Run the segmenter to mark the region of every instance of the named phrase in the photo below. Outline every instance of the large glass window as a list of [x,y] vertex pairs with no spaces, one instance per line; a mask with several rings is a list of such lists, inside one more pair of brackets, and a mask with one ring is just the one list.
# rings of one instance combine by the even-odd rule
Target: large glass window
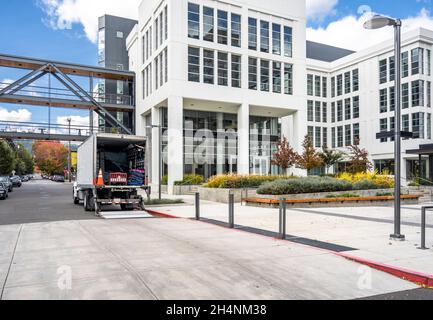
[[313,96],[314,94],[314,86],[313,84],[314,80],[314,76],[310,74],[308,74],[307,77],[307,93],[309,96]]
[[323,141],[322,146],[328,146],[328,128],[325,128],[325,126],[322,130],[323,133],[322,138],[323,136]]
[[316,127],[315,130],[315,147],[318,148],[322,147],[321,140],[321,127]]
[[394,81],[395,79],[395,57],[393,56],[389,58],[389,81]]
[[420,80],[418,80],[412,82],[412,107],[423,106],[424,106],[424,81]]
[[339,122],[343,121],[343,101],[338,101],[337,104],[337,121]]
[[231,45],[235,47],[241,47],[241,16],[237,14],[232,13],[231,16]]
[[190,47],[188,49],[188,80],[194,82],[200,82],[200,48]]
[[293,42],[292,28],[290,27],[285,26],[284,29],[284,55],[287,57],[292,57],[293,55],[293,46],[292,42]]
[[403,52],[402,55],[402,77],[404,78],[409,76],[409,56],[408,52]]
[[270,83],[270,62],[267,60],[260,59],[261,69],[261,91],[269,91]]
[[215,69],[214,65],[215,61],[214,55],[214,51],[210,50],[205,50],[203,51],[204,69],[204,83],[210,84],[214,84]]
[[269,32],[270,34],[269,26],[269,22],[265,21],[260,21],[260,48],[261,52],[269,53]]
[[307,103],[307,121],[312,122],[314,121],[314,102],[310,100]]
[[359,96],[355,96],[357,97],[353,97],[352,101],[353,105],[353,117],[354,119],[358,119],[360,116],[360,103]]
[[281,85],[281,63],[279,62],[274,62],[272,63],[273,67],[272,69],[273,71],[273,92],[276,93],[281,93],[282,86]]
[[427,85],[426,92],[427,96],[426,100],[426,104],[428,108],[431,108],[432,104],[432,93],[431,91],[432,85],[431,81],[427,81]]
[[406,114],[402,116],[402,131],[407,132],[411,131],[410,130],[410,121],[409,116],[410,115]]
[[272,48],[273,54],[280,55],[281,55],[281,25],[277,24],[272,24]]
[[344,75],[345,83],[345,94],[349,94],[351,91],[351,74],[350,72],[346,72]]
[[321,122],[321,103],[317,101],[316,100],[315,107],[315,122]]
[[354,124],[353,127],[353,145],[355,145],[359,144],[360,138],[360,124]]
[[327,82],[328,78],[326,77],[322,77],[322,97],[327,98],[328,92],[327,94],[328,88],[328,84]]
[[430,113],[428,113],[427,116],[427,139],[432,139],[432,117]]
[[359,71],[360,70],[357,69],[353,70],[352,74],[353,90],[355,92],[359,90]]
[[344,132],[343,132],[344,130],[342,126],[341,126],[337,128],[337,144],[338,148],[342,148],[344,145]]
[[218,85],[224,86],[228,86],[228,54],[223,52],[218,52]]
[[[380,132],[383,133],[387,132],[388,130],[388,119],[386,118],[382,119],[380,119]],[[379,141],[382,143],[384,143],[388,141],[388,139],[387,138],[383,138]]]
[[410,103],[409,98],[409,85],[408,83],[404,83],[403,85],[402,83],[402,108],[405,109],[409,108]]
[[345,146],[350,146],[352,143],[352,129],[351,125],[346,125],[345,128]]
[[416,48],[411,51],[411,74],[413,75],[422,74],[423,72],[423,56],[424,50],[421,48]]
[[251,58],[250,56],[249,61],[249,89],[253,90],[257,90],[258,78],[258,74],[257,76],[258,70],[258,60],[255,58]]
[[200,29],[200,6],[196,4],[190,3],[188,3],[188,36],[191,38],[195,39],[199,39]]
[[336,129],[337,128],[333,127],[331,129],[331,138],[332,148],[336,148]]
[[395,87],[390,87],[389,90],[389,97],[390,95],[389,99],[390,103],[389,104],[391,113],[393,111],[395,111],[395,107],[396,103],[395,98]]
[[249,49],[252,50],[257,50],[257,19],[251,18],[248,19],[249,22],[248,33]]
[[239,88],[241,88],[241,56],[232,54],[231,56],[232,60],[232,87]]
[[426,60],[427,58],[427,76],[431,76],[432,72],[432,63],[431,58],[432,60],[431,50],[427,49],[426,51],[427,55]]
[[319,76],[315,76],[315,80],[314,84],[315,82],[314,88],[315,86],[315,96],[317,97],[321,97],[321,77]]
[[332,102],[331,105],[331,122],[334,123],[336,122],[336,117],[335,102]]
[[331,96],[333,99],[336,95],[336,92],[335,77],[331,77]]
[[284,93],[288,95],[292,95],[293,93],[293,68],[292,64],[284,64]]
[[386,83],[387,81],[387,61],[388,60],[384,59],[380,61],[379,62],[379,66],[380,80],[380,84]]
[[413,114],[412,115],[412,124],[413,138],[418,139],[424,139],[424,113],[415,113]]
[[322,108],[322,121],[323,123],[327,123],[328,121],[328,108],[327,103],[323,103]]
[[381,90],[380,91],[380,113],[384,113],[388,112],[388,99],[387,92],[388,92],[386,88]]
[[203,40],[207,41],[214,42],[215,27],[214,26],[214,9],[212,8],[207,7],[203,7]]
[[221,44],[227,45],[228,43],[228,14],[226,11],[218,10],[218,43]]
[[343,93],[343,77],[342,75],[338,75],[337,78],[337,96],[341,96]]
[[351,105],[351,99],[349,98],[347,99],[345,99],[345,120],[350,120],[351,118],[351,110],[352,112]]

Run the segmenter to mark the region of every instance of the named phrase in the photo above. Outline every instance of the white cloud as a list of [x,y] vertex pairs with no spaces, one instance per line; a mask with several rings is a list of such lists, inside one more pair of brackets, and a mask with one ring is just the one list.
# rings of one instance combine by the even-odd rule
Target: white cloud
[[14,82],[14,80],[8,79],[3,79],[5,80],[0,80],[0,89],[2,89],[6,87]]
[[31,121],[32,113],[26,109],[21,109],[14,111],[9,111],[6,109],[0,107],[0,120],[4,121],[23,122],[27,122]]
[[[313,41],[341,47],[358,51],[390,39],[394,36],[391,28],[386,28],[375,30],[366,30],[362,27],[364,23],[372,13],[367,11],[361,10],[364,12],[358,16],[352,15],[344,17],[336,21],[332,22],[325,28],[320,27],[316,29],[312,28],[307,28],[307,39]],[[416,16],[403,19],[403,32],[420,27],[433,30],[433,17],[428,10],[422,9]]]
[[73,24],[81,24],[88,39],[94,43],[97,41],[98,23],[98,17],[108,14],[125,17],[128,18],[137,19],[138,15],[138,7],[141,1],[142,0],[90,0],[39,0],[40,5],[47,15],[47,22],[53,29],[71,29]]
[[309,19],[316,20],[321,20],[325,17],[331,14],[335,14],[335,8],[338,3],[338,0],[307,0],[306,4],[307,16]]

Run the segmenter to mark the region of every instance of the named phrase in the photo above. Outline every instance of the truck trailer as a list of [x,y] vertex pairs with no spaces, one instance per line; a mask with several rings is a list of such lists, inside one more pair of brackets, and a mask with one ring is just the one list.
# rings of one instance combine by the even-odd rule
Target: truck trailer
[[119,205],[123,211],[133,210],[137,208],[144,209],[144,199],[139,191],[143,191],[149,199],[151,190],[147,183],[147,179],[145,171],[146,149],[146,137],[101,133],[97,133],[88,138],[78,149],[77,160],[77,178],[73,188],[73,202],[78,205],[83,202],[85,211],[96,212],[97,216],[101,212],[104,206],[108,206]]

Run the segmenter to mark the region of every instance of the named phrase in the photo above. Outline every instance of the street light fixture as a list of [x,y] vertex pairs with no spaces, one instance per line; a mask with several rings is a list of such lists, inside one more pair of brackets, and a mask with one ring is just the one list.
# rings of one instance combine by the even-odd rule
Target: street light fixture
[[402,21],[398,19],[392,19],[392,18],[380,15],[375,15],[364,24],[364,28],[370,30],[374,30],[389,26],[394,27],[395,67],[395,130],[394,134],[395,148],[395,189],[394,196],[395,200],[394,207],[394,234],[391,235],[391,239],[396,240],[403,241],[405,240],[405,236],[401,234],[401,140],[402,136],[401,127],[401,33]]

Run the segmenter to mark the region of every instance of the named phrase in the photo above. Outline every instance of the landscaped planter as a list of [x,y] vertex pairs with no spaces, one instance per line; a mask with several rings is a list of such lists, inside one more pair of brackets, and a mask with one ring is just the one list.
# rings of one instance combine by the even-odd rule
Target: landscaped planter
[[253,197],[257,196],[256,189],[232,189],[212,188],[198,187],[198,191],[202,200],[223,203],[229,203],[229,196],[231,192],[234,196],[235,202],[240,203],[243,198],[249,197]]
[[[285,201],[288,209],[293,208],[318,208],[341,207],[361,207],[384,206],[393,206],[394,202],[394,197],[390,196],[370,196],[372,197],[340,198],[319,198],[289,199]],[[278,208],[280,204],[280,200],[265,198],[249,198],[244,200],[248,206]],[[420,195],[401,195],[401,203],[407,205],[419,204]]]
[[173,191],[173,195],[188,195],[193,194],[199,191],[199,188],[202,187],[197,185],[183,186],[179,186],[175,185]]
[[[393,194],[395,190],[391,189],[377,189],[373,190],[357,190],[345,191],[333,192],[311,193],[300,194],[278,195],[261,195],[251,196],[247,197],[255,197],[267,199],[271,199],[278,200],[282,198],[290,200],[313,199],[328,198],[328,196],[334,196],[349,194],[355,194],[361,197],[372,197],[378,194]],[[404,189],[401,193],[407,193]]]

